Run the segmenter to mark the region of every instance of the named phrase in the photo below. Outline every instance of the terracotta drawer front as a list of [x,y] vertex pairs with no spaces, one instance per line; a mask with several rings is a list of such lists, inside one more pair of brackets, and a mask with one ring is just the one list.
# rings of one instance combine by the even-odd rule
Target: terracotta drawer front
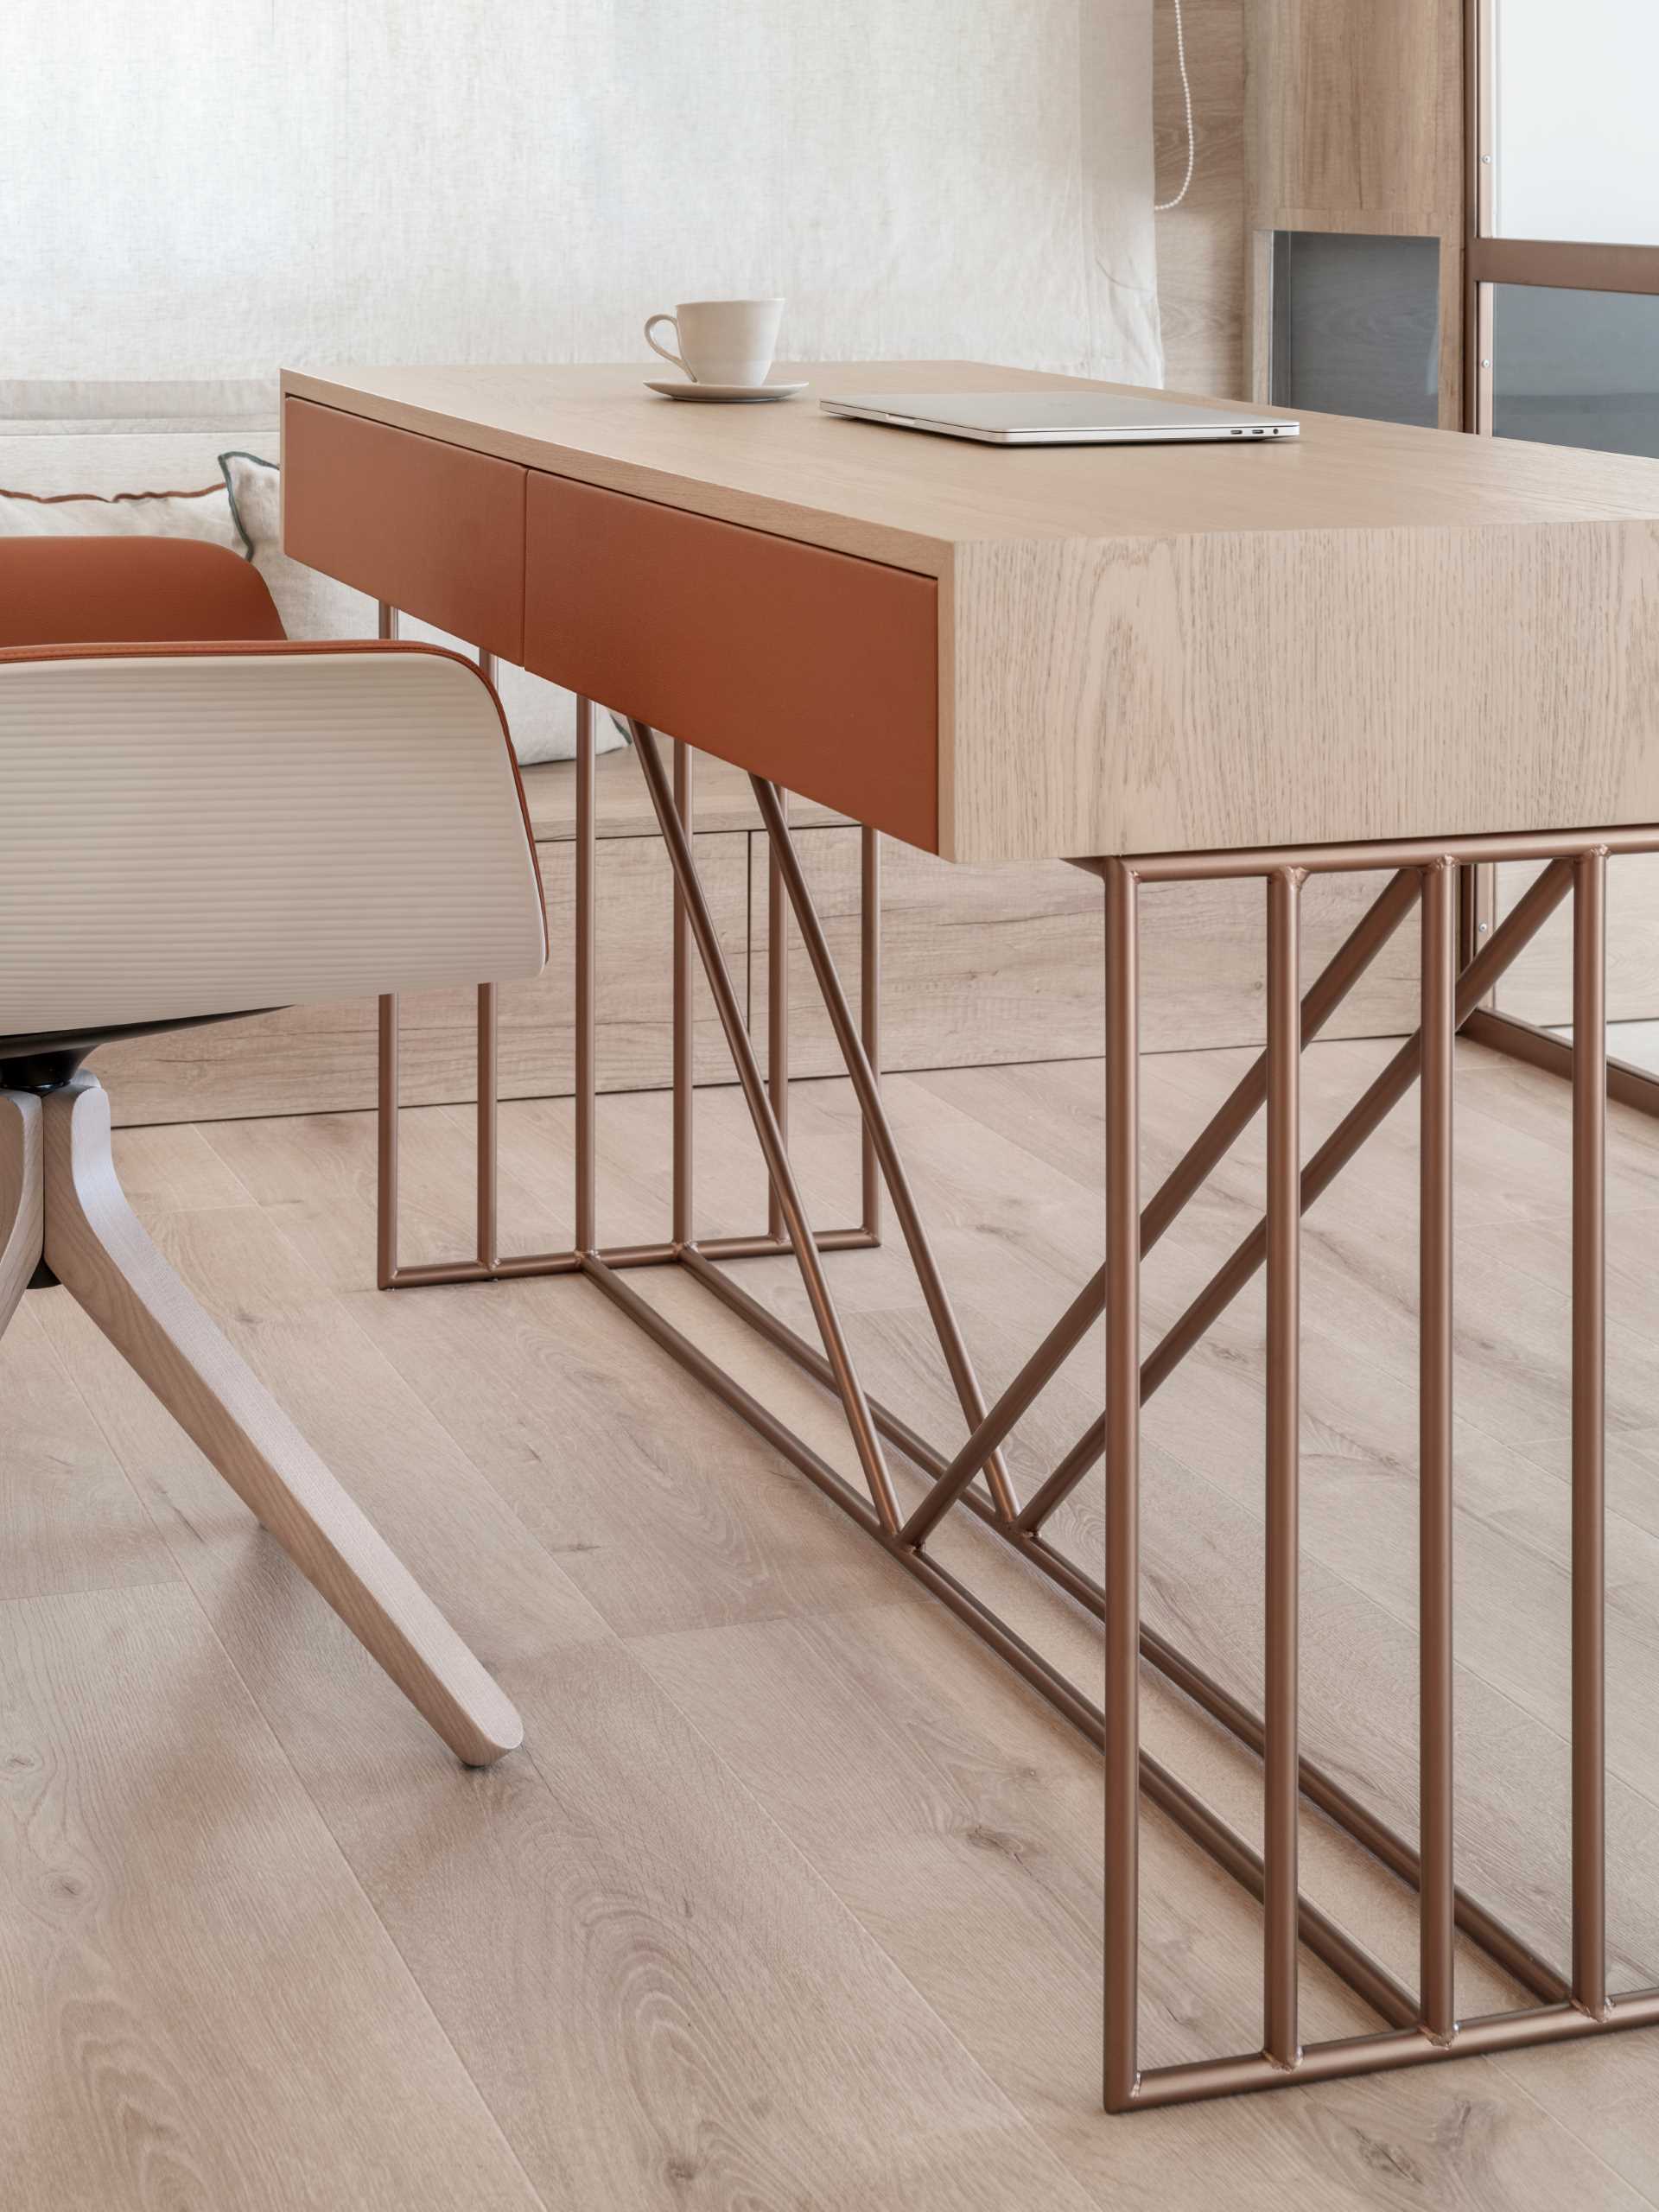
[[283,403],[283,547],[292,557],[515,663],[523,660],[524,469],[520,466],[291,397]]
[[938,849],[938,587],[934,579],[531,470],[526,517],[525,665],[542,675],[928,850]]

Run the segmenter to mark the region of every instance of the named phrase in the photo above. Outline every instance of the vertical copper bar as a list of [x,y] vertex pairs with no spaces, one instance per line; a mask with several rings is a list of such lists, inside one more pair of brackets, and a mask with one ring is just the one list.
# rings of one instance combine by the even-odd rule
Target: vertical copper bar
[[1573,1044],[1572,1592],[1573,1996],[1575,2004],[1598,2019],[1607,2011],[1605,1921],[1605,851],[1595,851],[1577,861],[1574,877]]
[[1264,2050],[1274,2063],[1293,2067],[1299,2058],[1299,1618],[1300,1122],[1300,873],[1286,868],[1269,874],[1267,884],[1267,1206],[1266,1603],[1264,1798]]
[[1105,868],[1106,971],[1106,1286],[1105,1860],[1104,2103],[1108,2111],[1122,2111],[1131,2103],[1138,2075],[1138,1910],[1140,1563],[1139,1559],[1140,1262],[1138,885],[1128,866],[1114,859]]
[[[683,887],[676,887],[672,949],[672,1241],[677,1245],[691,1243],[694,1231],[693,1176],[695,1147],[691,943],[690,921]],[[694,831],[694,757],[689,746],[677,742],[673,745],[673,802],[675,811],[689,842]]]
[[581,1253],[591,1252],[596,1246],[596,838],[593,702],[579,696],[576,708],[576,808],[575,872],[575,1248]]
[[[767,991],[768,1086],[774,1118],[785,1146],[788,1140],[790,1047],[789,1041],[789,915],[778,851],[768,838],[767,899]],[[785,1235],[783,1216],[776,1188],[768,1185],[768,1234],[778,1239]],[[779,804],[787,822],[788,798],[780,790]]]
[[498,995],[495,984],[483,984],[477,991],[476,1212],[476,1256],[481,1268],[493,1267],[498,1255],[499,1120],[498,1098]]
[[[475,1171],[476,1190],[476,1256],[480,1268],[492,1268],[498,1255],[499,1127],[498,996],[495,984],[480,985],[477,1000],[477,1063]],[[497,665],[496,656],[480,646],[476,661],[483,678],[493,684]]]
[[1456,2033],[1455,1974],[1452,1427],[1452,1384],[1455,980],[1458,871],[1448,861],[1423,872],[1421,926],[1420,1150],[1420,1495],[1419,1560],[1420,1672],[1420,1980],[1422,2027],[1436,2040],[1447,2041]]
[[[379,1288],[390,1288],[397,1273],[398,1221],[398,1008],[396,996],[382,995],[378,1003],[378,1067],[377,1277]],[[377,602],[377,634],[381,640],[395,639],[397,631],[397,612],[389,602]]]
[[377,1279],[381,1289],[391,1287],[397,1271],[399,1186],[399,1052],[398,1000],[389,994],[378,999],[378,1057]]
[[[860,1033],[865,1054],[879,1087],[880,1077],[880,1022],[881,875],[879,832],[865,826],[861,832],[861,958]],[[882,1185],[873,1133],[867,1121],[862,1123],[861,1139],[861,1227],[871,1237],[880,1237],[881,1224]]]

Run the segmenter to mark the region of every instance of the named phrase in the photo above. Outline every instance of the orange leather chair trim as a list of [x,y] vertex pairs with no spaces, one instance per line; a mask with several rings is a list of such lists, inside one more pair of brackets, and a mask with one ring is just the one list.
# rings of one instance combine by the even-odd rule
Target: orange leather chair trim
[[515,663],[523,658],[524,469],[520,466],[291,397],[283,403],[283,548],[294,558]]
[[45,645],[130,644],[180,639],[254,642],[283,639],[282,625],[264,581],[249,562],[226,547],[207,543],[149,537],[0,537],[0,648]]
[[722,758],[737,759],[791,790],[929,850],[938,850],[938,583],[932,578],[532,470],[527,489],[524,665],[538,673]]

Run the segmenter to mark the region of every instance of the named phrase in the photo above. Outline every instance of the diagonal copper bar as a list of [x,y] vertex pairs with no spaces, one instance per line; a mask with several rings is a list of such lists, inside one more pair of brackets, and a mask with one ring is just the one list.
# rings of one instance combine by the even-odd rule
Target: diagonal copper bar
[[575,864],[575,1244],[579,1252],[591,1251],[596,1244],[596,841],[593,702],[582,696],[576,707],[576,828]]
[[680,899],[713,997],[769,1176],[779,1194],[791,1241],[874,1503],[885,1528],[897,1531],[899,1516],[884,1453],[846,1338],[787,1154],[771,1110],[764,1081],[704,896],[690,840],[677,807],[658,753],[656,733],[641,721],[630,719],[631,734],[674,871]]
[[1573,901],[1572,1370],[1572,1780],[1573,1996],[1575,2003],[1597,2019],[1606,2011],[1605,1506],[1605,1019],[1606,854],[1598,850],[1576,862]]
[[[868,1133],[892,1201],[959,1404],[971,1427],[984,1419],[985,1402],[939,1270],[871,1066],[842,985],[790,832],[782,798],[776,786],[753,775],[750,779],[778,870],[800,933]],[[986,1477],[998,1510],[1010,1518],[1019,1508],[1001,1453],[991,1453],[986,1463]]]
[[1294,2066],[1299,2054],[1299,1902],[1300,1758],[1299,1714],[1300,1465],[1300,1027],[1298,1014],[1300,874],[1287,868],[1268,878],[1267,1038],[1267,1307],[1265,1591],[1263,2042],[1266,2056],[1282,2066]]
[[1424,871],[1421,938],[1421,1027],[1422,1040],[1420,1140],[1420,1977],[1422,2028],[1444,2041],[1456,2032],[1454,1947],[1456,1913],[1453,1838],[1454,1778],[1452,1486],[1453,1101],[1457,874],[1453,863],[1445,861]]
[[[1141,1210],[1141,1257],[1148,1254],[1256,1114],[1268,1094],[1268,1055],[1263,1054],[1243,1076]],[[1399,869],[1352,928],[1300,1003],[1300,1033],[1305,1045],[1316,1037],[1410,912],[1419,891],[1415,869]],[[1018,1515],[1018,1526],[1028,1534],[1037,1531],[1105,1450],[1103,1422],[1094,1422]],[[1073,1352],[1084,1332],[1071,1334],[1063,1326],[1045,1340],[1033,1358],[1048,1358],[1039,1390]],[[1005,1426],[998,1419],[1002,1400],[991,1411],[991,1421],[970,1440],[976,1446],[987,1433],[1000,1442],[1032,1402],[1028,1397]],[[1107,1296],[1104,1269],[1090,1283],[1100,1313]],[[968,1455],[960,1455],[944,1477],[960,1497],[960,1471]]]
[[1139,923],[1136,880],[1127,865],[1110,863],[1105,876],[1106,1001],[1106,1096],[1105,1147],[1107,1290],[1105,1385],[1107,1455],[1105,1608],[1105,1929],[1103,2093],[1107,2109],[1122,2109],[1132,2097],[1138,2075],[1140,1491]]
[[[690,1243],[694,1235],[695,1101],[690,916],[685,883],[678,881],[674,902],[672,959],[672,1238],[677,1244]],[[676,742],[673,750],[673,802],[677,817],[684,832],[689,855],[694,824],[694,763],[690,747]]]
[[[1306,1213],[1417,1078],[1421,1059],[1421,1034],[1408,1039],[1319,1148],[1303,1171],[1300,1205]],[[1142,1399],[1150,1397],[1264,1264],[1267,1243],[1265,1224],[1257,1224],[1173,1325],[1142,1365]],[[1478,1005],[1565,896],[1572,882],[1573,861],[1558,859],[1539,876],[1458,982],[1454,1002],[1459,1023]]]
[[[1416,901],[1420,880],[1415,869],[1402,869],[1393,875],[1301,1000],[1300,1033],[1303,1046],[1313,1041],[1358,982]],[[1265,1051],[1236,1085],[1188,1151],[1148,1202],[1142,1217],[1142,1254],[1151,1250],[1260,1109],[1267,1096],[1268,1056]]]

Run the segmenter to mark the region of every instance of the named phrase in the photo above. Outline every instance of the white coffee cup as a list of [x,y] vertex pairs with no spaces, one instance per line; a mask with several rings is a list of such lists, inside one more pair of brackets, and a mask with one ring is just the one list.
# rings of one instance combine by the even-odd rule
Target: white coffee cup
[[[785,301],[779,298],[680,302],[672,315],[659,313],[647,319],[644,334],[652,349],[696,383],[749,387],[763,385],[772,365]],[[652,335],[657,326],[665,322],[674,329],[679,350],[672,352]]]

